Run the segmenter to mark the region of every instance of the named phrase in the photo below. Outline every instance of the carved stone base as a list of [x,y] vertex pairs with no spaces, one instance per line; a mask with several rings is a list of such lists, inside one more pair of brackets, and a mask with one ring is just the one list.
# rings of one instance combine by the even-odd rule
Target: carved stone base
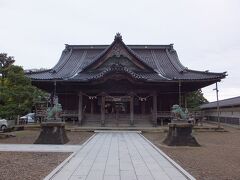
[[192,124],[186,123],[180,122],[182,123],[170,123],[169,126],[169,130],[168,134],[166,138],[163,142],[165,144],[169,146],[200,146],[199,144],[193,136],[191,135],[192,131]]
[[39,136],[35,142],[33,143],[36,144],[64,144],[68,142],[69,140],[66,134],[65,129],[65,123],[63,122],[43,122],[41,125],[41,132]]

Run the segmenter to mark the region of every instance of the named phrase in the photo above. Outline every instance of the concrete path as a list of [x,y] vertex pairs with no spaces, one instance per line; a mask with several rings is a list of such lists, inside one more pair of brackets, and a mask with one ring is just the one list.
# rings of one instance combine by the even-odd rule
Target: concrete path
[[121,132],[99,132],[90,140],[83,145],[82,148],[71,157],[64,162],[44,179],[65,180],[130,180],[165,180],[174,179],[178,180],[189,179],[195,179],[161,151],[157,148],[140,134],[139,133]]
[[0,144],[0,151],[12,151],[17,152],[15,151],[22,152],[74,152],[78,151],[81,147],[81,145],[47,145],[29,144]]

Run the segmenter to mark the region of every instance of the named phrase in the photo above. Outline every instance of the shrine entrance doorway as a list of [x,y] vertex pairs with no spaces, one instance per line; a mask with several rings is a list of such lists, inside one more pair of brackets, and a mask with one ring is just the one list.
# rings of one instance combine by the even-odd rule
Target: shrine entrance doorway
[[106,126],[128,126],[131,124],[130,117],[130,105],[131,97],[129,96],[106,96],[105,111],[106,118],[105,123]]

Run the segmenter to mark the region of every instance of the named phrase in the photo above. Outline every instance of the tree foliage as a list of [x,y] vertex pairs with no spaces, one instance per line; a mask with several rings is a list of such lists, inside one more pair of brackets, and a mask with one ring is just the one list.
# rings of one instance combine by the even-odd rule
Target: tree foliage
[[3,87],[3,83],[4,79],[6,76],[7,71],[8,67],[12,65],[15,61],[13,57],[9,56],[8,57],[6,53],[0,53],[0,72],[1,80],[1,84]]
[[204,97],[202,92],[200,88],[199,90],[192,92],[188,93],[186,97],[187,105],[188,108],[197,109],[198,109],[198,108],[201,104],[206,103],[209,101]]
[[30,79],[25,76],[22,67],[13,65],[10,65],[6,68],[4,68],[4,77],[2,77],[2,82],[0,86],[0,117],[9,119],[13,119],[17,117],[17,115],[23,115],[31,111],[33,105],[38,101],[44,96],[45,96],[45,93],[35,87],[31,85]]

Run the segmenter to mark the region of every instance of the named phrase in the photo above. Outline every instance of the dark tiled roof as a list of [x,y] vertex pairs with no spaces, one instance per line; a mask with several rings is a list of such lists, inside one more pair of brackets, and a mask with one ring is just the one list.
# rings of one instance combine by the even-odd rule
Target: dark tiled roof
[[[219,107],[229,107],[236,106],[240,106],[240,96],[232,98],[221,100],[219,102]],[[206,109],[217,108],[217,102],[215,101],[216,102],[212,102],[205,104],[201,105],[200,108],[202,109]]]
[[[172,45],[126,45],[120,40],[124,47],[129,53],[132,57],[133,56],[138,59],[138,61],[152,69],[152,72],[133,72],[126,68],[121,71],[127,73],[135,78],[148,81],[157,81],[186,80],[219,80],[225,77],[227,75],[224,73],[214,73],[190,70],[183,66],[180,62],[178,58],[177,54]],[[109,50],[114,44],[116,40],[116,37],[114,41],[111,45],[67,45],[62,54],[57,64],[51,69],[47,71],[27,74],[32,80],[57,80],[55,79],[63,80],[82,81],[86,81],[100,78],[109,73],[110,72],[114,72],[114,70],[107,68],[101,72],[91,72],[85,71],[85,69],[101,59]]]

